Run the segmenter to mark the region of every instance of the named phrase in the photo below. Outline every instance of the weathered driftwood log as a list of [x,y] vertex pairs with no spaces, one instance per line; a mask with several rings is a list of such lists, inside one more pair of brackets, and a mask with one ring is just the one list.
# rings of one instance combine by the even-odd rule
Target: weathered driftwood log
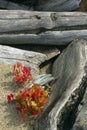
[[42,0],[38,0],[38,4],[35,5],[37,5],[36,10],[45,11],[69,11],[74,10],[79,7],[79,5],[81,1],[82,0],[44,0],[46,1]]
[[74,30],[70,31],[48,31],[44,33],[38,34],[39,35],[35,34],[11,34],[13,35],[9,34],[6,34],[0,35],[0,43],[3,44],[38,44],[42,45],[40,44],[45,45],[66,45],[75,39],[79,39],[83,38],[83,39],[87,40],[87,30]]
[[55,12],[40,12],[16,11],[0,11],[0,44],[34,44],[57,45],[65,45],[73,40],[73,39],[78,38],[82,38],[87,39],[87,15],[86,13],[74,12],[68,12],[70,13],[62,12],[53,13]]
[[13,64],[18,61],[20,61],[26,65],[27,66],[34,70],[35,73],[39,74],[39,67],[41,64],[42,63],[47,61],[53,58],[59,54],[60,54],[60,51],[56,48],[48,48],[48,50],[45,50],[47,49],[42,47],[40,51],[40,53],[33,51],[27,51],[19,49],[14,48],[12,47],[0,45],[0,62],[4,62],[6,63]]
[[[57,30],[57,31],[61,30],[59,31],[70,30],[74,30],[87,29],[87,25],[86,21],[87,19],[87,15],[86,13],[76,12],[37,12],[29,11],[9,10],[0,10],[0,33],[5,33],[7,32],[12,33],[10,32],[15,33],[24,33],[22,32],[27,33],[35,33],[35,34],[37,33],[49,31],[53,31]],[[39,30],[40,29],[42,30]]]
[[74,125],[72,129],[70,130],[87,130],[87,89],[86,92],[82,102],[79,107],[79,109],[78,116]]
[[50,101],[47,107],[43,113],[34,124],[33,128],[30,129],[37,130],[70,130],[76,118],[76,114],[78,110],[78,107],[82,99],[86,89],[87,80],[86,65],[87,67],[86,61],[87,63],[87,41],[79,40],[81,41],[76,40],[78,41],[75,41],[68,46],[56,60],[54,63],[53,68],[53,75],[56,79],[53,84],[52,88],[52,92],[51,96]]
[[48,59],[46,55],[41,53],[31,51],[27,51],[19,49],[13,48],[14,47],[4,46],[0,45],[0,62],[4,62],[9,64],[13,64],[19,61],[23,63],[25,65],[29,67],[34,70],[34,73],[39,74],[39,66],[40,64]]
[[16,9],[21,10],[29,10],[31,8],[28,6],[16,3],[6,0],[0,0],[0,7],[1,9],[5,9],[12,10],[10,9],[14,10],[18,10]]

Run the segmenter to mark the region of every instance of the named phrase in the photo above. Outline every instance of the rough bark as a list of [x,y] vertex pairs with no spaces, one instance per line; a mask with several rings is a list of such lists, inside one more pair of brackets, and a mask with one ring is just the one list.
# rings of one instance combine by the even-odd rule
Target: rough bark
[[81,41],[76,40],[78,41],[75,41],[68,46],[56,60],[54,63],[53,68],[53,75],[56,79],[53,84],[52,88],[52,92],[49,103],[42,115],[38,119],[34,125],[31,129],[36,130],[58,130],[70,130],[70,129],[73,125],[77,115],[78,107],[82,99],[86,89],[87,80],[86,65],[87,67],[86,61],[87,63],[87,41],[79,40]]
[[78,38],[78,39],[81,38],[87,39],[87,15],[86,13],[76,12],[68,12],[70,13],[64,12],[56,12],[58,13],[50,12],[40,12],[16,11],[0,11],[0,44],[30,44],[53,45],[65,45],[72,41],[73,39]]
[[38,4],[35,5],[37,5],[36,10],[45,11],[69,11],[74,10],[78,8],[81,1],[82,0],[38,0]]

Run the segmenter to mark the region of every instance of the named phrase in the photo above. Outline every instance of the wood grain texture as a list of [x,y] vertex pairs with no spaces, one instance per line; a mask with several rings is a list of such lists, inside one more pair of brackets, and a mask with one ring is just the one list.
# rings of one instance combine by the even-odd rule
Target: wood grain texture
[[87,89],[86,92],[84,96],[83,100],[79,106],[79,110],[78,108],[79,112],[78,110],[78,116],[72,129],[70,130],[87,130]]
[[39,74],[40,70],[39,69],[40,64],[45,61],[47,60],[47,56],[44,54],[36,52],[31,51],[27,51],[19,49],[14,48],[12,47],[0,45],[0,62],[3,62],[9,64],[14,64],[19,61],[23,63],[24,65],[29,67],[34,70],[35,73],[38,74]]
[[43,113],[38,119],[34,125],[31,129],[32,130],[40,130],[38,129],[45,130],[70,130],[72,127],[75,121],[77,115],[78,107],[81,101],[86,90],[87,76],[86,70],[85,70],[87,59],[87,41],[81,40],[76,40],[68,46],[56,60],[54,63],[53,68],[53,75],[56,79],[53,83],[52,89],[52,93],[50,99],[50,101],[47,107]]
[[38,4],[37,5],[36,10],[43,11],[69,11],[74,10],[78,8],[81,1],[82,0],[38,0]]
[[48,31],[44,33],[38,34],[40,35],[32,34],[18,34],[20,35],[16,34],[11,34],[13,35],[9,34],[6,34],[0,35],[0,43],[3,44],[10,44],[8,45],[15,44],[28,44],[33,45],[31,44],[38,45],[36,44],[45,45],[59,45],[57,46],[62,45],[66,45],[68,44],[75,39],[79,39],[83,38],[83,39],[87,40],[87,30],[73,30],[71,31],[61,31],[63,32],[59,31]]
[[78,38],[78,39],[81,38],[87,39],[87,15],[86,13],[76,12],[39,12],[35,12],[29,11],[31,12],[25,11],[2,11],[1,9],[0,14],[0,44],[31,44],[56,45],[65,45],[71,42],[73,39]]
[[38,34],[38,29],[43,29],[39,31],[54,30],[71,30],[75,28],[76,29],[78,29],[87,28],[86,23],[87,18],[87,14],[86,13],[76,12],[41,12],[25,11],[21,11],[15,10],[17,11],[11,10],[0,10],[0,33],[12,32],[13,33],[24,33],[22,32],[27,33],[35,33],[35,29]]

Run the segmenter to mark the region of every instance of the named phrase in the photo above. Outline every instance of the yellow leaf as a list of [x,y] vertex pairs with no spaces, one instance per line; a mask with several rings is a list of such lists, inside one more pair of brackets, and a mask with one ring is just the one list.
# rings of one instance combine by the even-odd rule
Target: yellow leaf
[[37,107],[37,103],[34,102],[36,101],[31,101],[32,108],[33,107]]
[[47,96],[48,96],[48,91],[44,91],[44,95]]

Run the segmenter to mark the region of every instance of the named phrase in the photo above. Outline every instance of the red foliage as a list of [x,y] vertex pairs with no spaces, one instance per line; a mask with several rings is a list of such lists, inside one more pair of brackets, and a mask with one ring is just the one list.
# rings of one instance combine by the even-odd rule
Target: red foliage
[[31,81],[33,78],[32,77],[30,68],[28,68],[25,66],[23,66],[21,62],[17,62],[14,66],[13,71],[15,77],[14,78],[16,82],[18,82],[23,83],[27,81]]
[[[32,87],[26,90],[21,91],[21,92],[14,96],[15,97],[16,105],[16,109],[22,112],[22,119],[25,120],[28,113],[29,116],[30,115],[38,115],[36,116],[40,115],[48,101],[49,101],[49,96],[48,91],[43,89],[42,86],[38,85],[39,84],[34,84]],[[11,102],[13,98],[10,96],[12,95],[10,95],[9,102]],[[9,96],[9,95],[7,96],[8,98]]]
[[12,99],[13,101],[14,94],[9,94],[7,97],[8,103],[11,103]]

